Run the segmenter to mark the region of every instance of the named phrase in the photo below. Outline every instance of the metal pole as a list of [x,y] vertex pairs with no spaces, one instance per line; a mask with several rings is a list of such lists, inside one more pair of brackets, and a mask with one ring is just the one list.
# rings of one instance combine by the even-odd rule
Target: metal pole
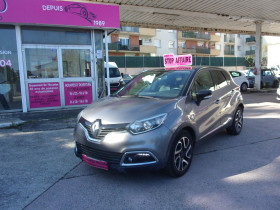
[[106,64],[107,80],[107,95],[110,96],[110,83],[109,72],[109,68],[108,53],[108,34],[106,29],[105,32],[105,44],[106,60]]
[[255,77],[255,87],[258,90],[260,90],[261,86],[261,60],[262,54],[261,41],[261,37],[262,23],[261,21],[257,21],[256,23],[255,21],[256,27],[256,43],[255,60],[255,66],[257,70],[257,75]]

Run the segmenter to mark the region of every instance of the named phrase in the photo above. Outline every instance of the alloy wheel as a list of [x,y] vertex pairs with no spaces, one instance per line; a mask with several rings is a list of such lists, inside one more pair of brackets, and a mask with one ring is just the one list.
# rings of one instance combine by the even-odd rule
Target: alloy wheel
[[176,148],[175,146],[174,160],[174,164],[177,170],[179,171],[183,171],[187,169],[191,161],[192,155],[192,145],[190,140],[186,137],[181,137],[181,138],[177,143]]

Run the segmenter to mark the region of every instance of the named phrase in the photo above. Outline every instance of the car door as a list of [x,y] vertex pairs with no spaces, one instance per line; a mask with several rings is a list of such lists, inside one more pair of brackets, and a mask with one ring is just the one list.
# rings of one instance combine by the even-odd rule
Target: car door
[[228,74],[227,76],[227,72],[220,70],[210,70],[211,73],[215,87],[215,93],[218,97],[216,103],[220,104],[219,105],[219,110],[217,114],[217,118],[219,118],[220,122],[219,126],[221,126],[227,123],[231,118],[231,107],[230,103],[233,92],[230,86],[230,79]]
[[[191,94],[193,99],[193,103],[189,104],[187,108],[191,107],[190,108],[189,113],[192,113],[192,115],[195,119],[195,124],[198,135],[198,139],[200,139],[206,136],[217,128],[220,124],[219,117],[218,119],[219,107],[220,105],[217,100],[218,100],[219,96],[215,93],[214,84],[209,70],[205,70],[198,72],[197,76],[194,79],[193,85],[191,90]],[[196,93],[201,90],[206,90],[204,89],[213,91],[213,92],[212,96],[208,99],[202,100],[198,105],[196,102]]]

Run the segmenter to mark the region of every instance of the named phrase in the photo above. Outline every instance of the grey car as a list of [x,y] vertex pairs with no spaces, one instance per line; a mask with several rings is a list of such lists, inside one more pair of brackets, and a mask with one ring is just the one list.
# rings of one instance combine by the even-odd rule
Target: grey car
[[163,169],[172,176],[177,177],[186,173],[192,162],[194,148],[196,142],[222,130],[226,129],[229,134],[236,135],[241,132],[243,124],[243,99],[238,85],[233,82],[228,72],[219,68],[196,68],[198,69],[168,71],[162,70],[147,71],[139,75],[113,95],[102,99],[85,108],[78,116],[74,134],[75,142],[75,154],[85,162],[92,166],[106,170],[115,169],[119,171],[126,171],[132,169],[141,169],[156,170]]

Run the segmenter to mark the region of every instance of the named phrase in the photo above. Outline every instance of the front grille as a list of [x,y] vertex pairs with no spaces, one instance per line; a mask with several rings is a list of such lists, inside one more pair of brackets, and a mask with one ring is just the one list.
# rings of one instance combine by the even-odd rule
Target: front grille
[[77,153],[81,155],[83,154],[91,158],[93,158],[99,160],[108,162],[110,164],[119,165],[122,158],[122,153],[110,152],[101,150],[84,145],[77,142],[76,144],[77,146]]
[[88,121],[81,117],[79,121],[84,128],[86,128],[87,131],[90,138],[96,139],[101,141],[102,140],[103,140],[106,135],[112,132],[118,132],[125,131],[126,129],[127,124],[108,125],[100,125],[100,130],[98,134],[98,136],[94,137],[91,127],[92,123]]

